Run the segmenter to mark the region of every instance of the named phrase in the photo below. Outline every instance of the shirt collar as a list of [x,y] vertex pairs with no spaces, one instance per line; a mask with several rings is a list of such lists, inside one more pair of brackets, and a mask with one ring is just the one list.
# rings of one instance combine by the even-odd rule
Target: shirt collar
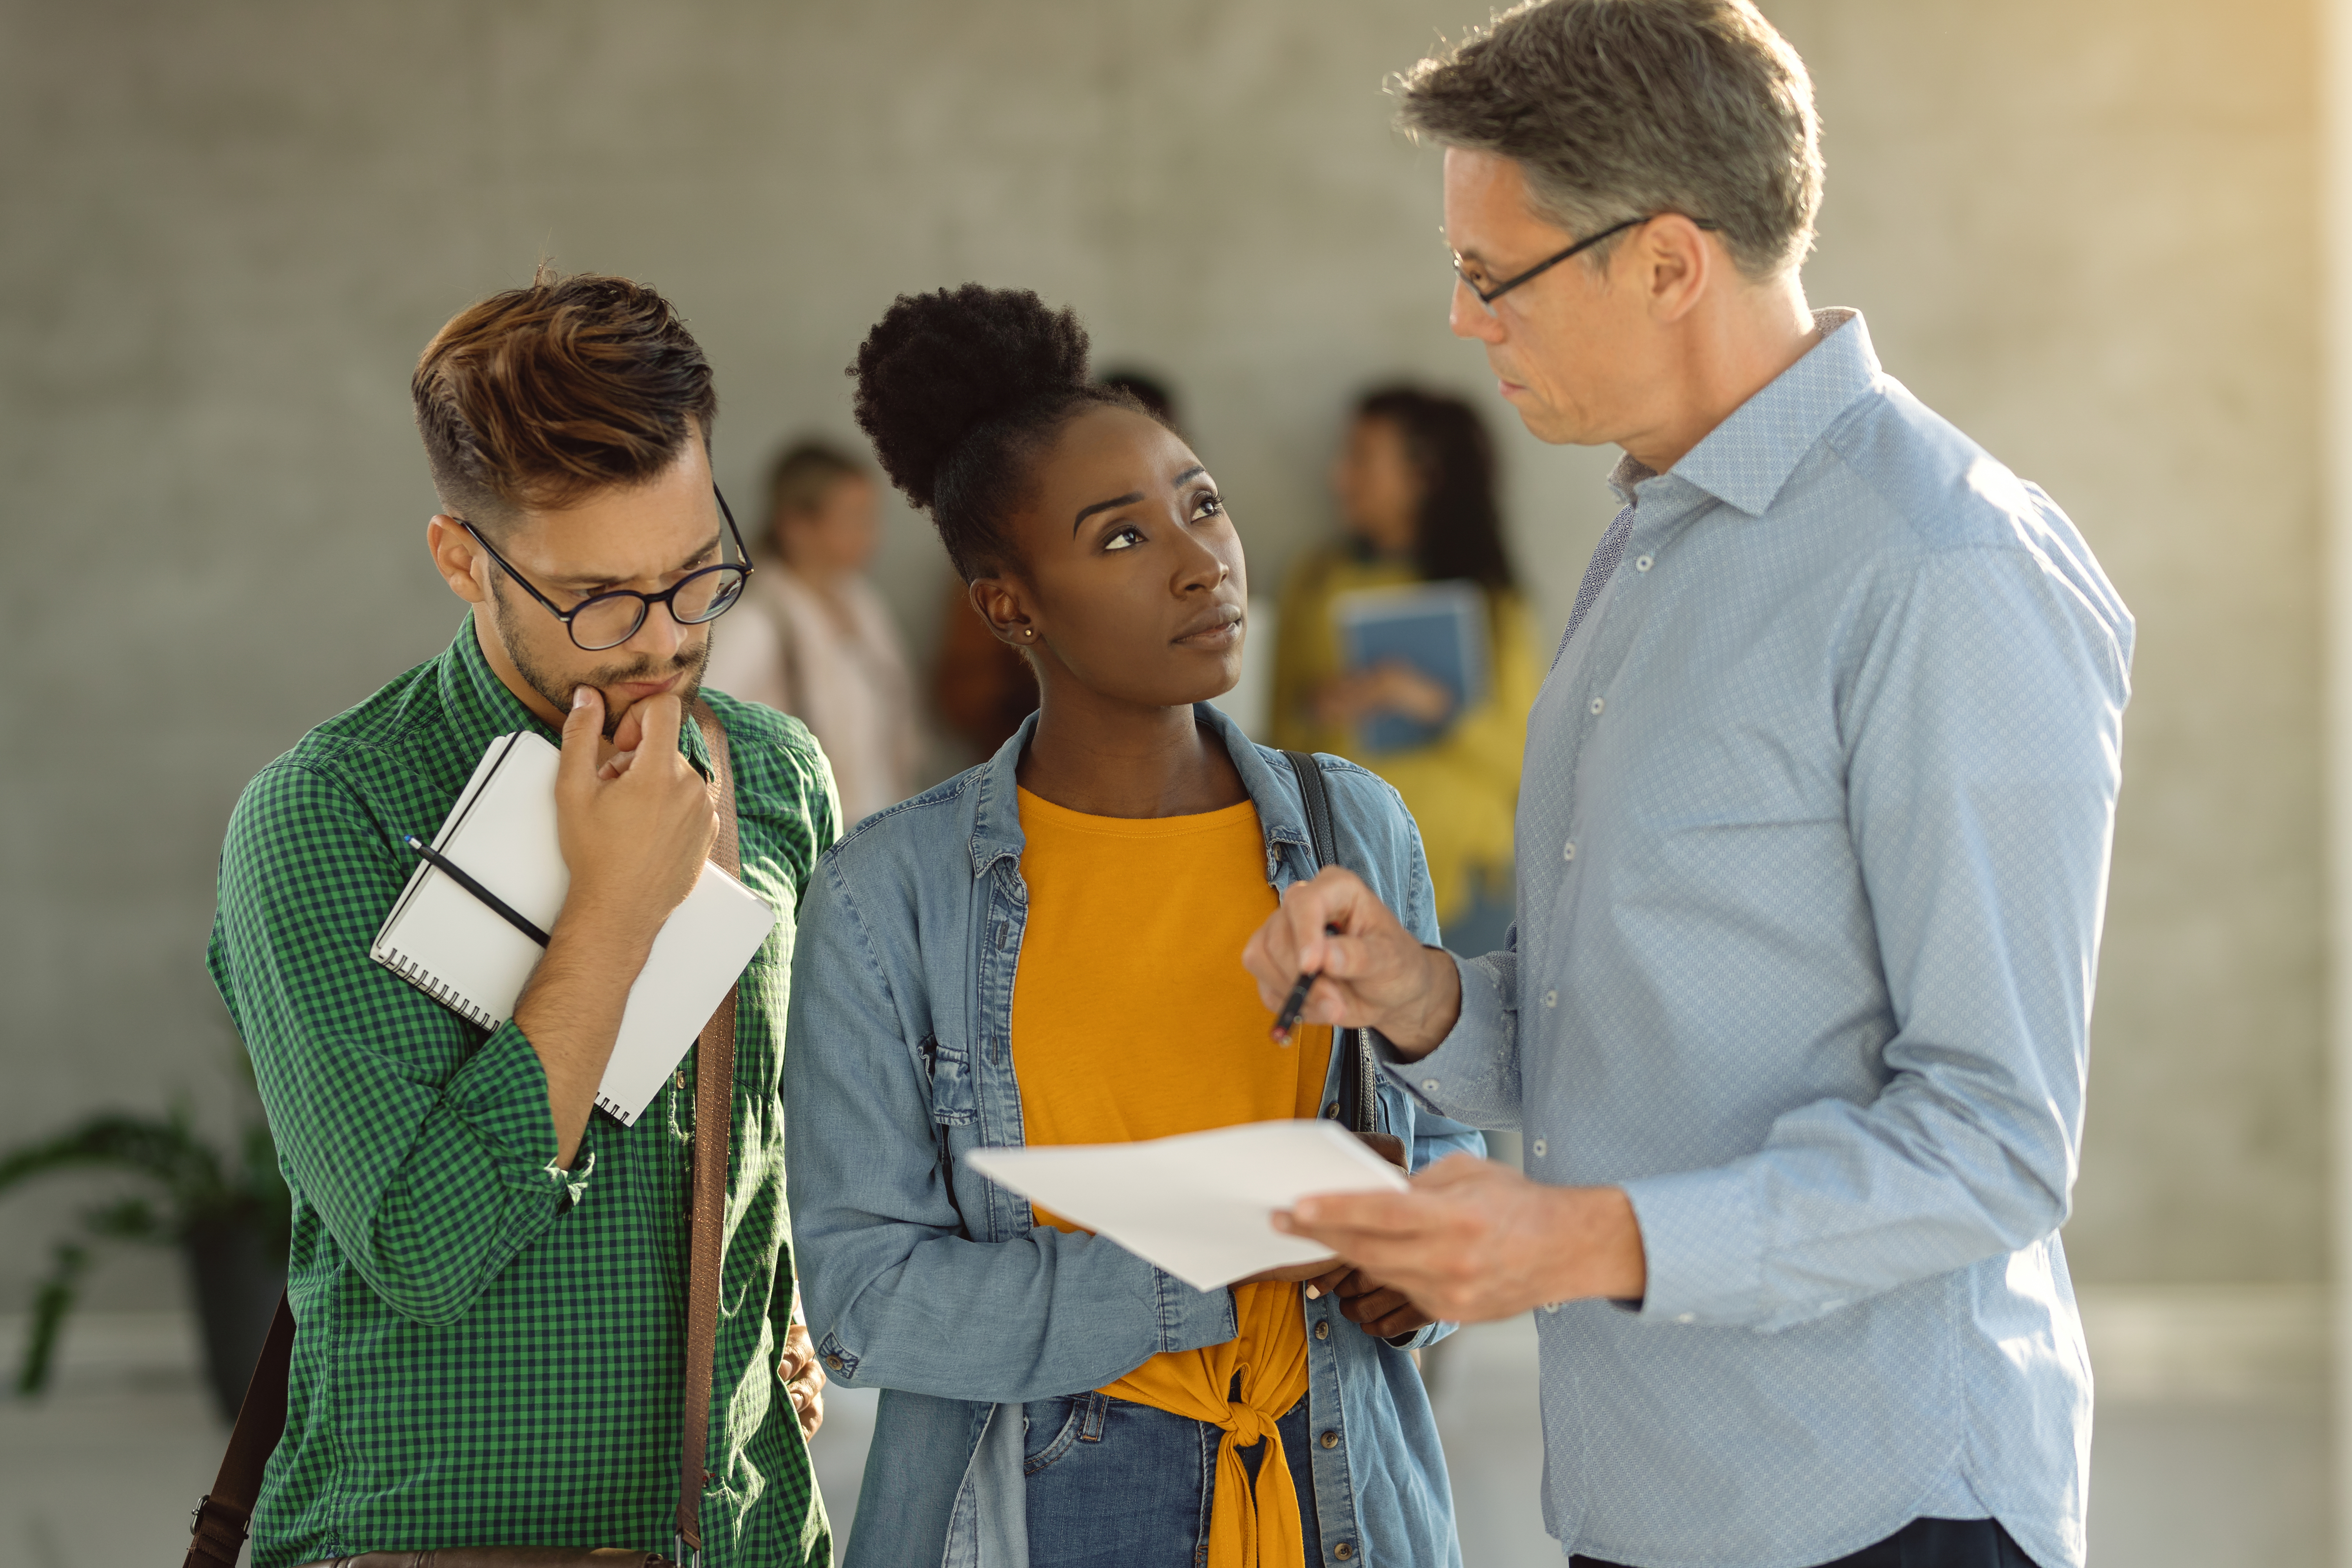
[[[1841,414],[1873,385],[1882,371],[1859,310],[1832,307],[1813,312],[1821,339],[1812,348],[1714,428],[1664,476],[1683,481],[1754,517],[1768,510],[1798,465]],[[1626,453],[1612,470],[1609,481],[1625,502],[1633,503],[1638,489],[1661,476]]]
[[[470,611],[436,662],[444,709],[451,733],[470,765],[497,737],[526,729],[561,747],[561,731],[545,723],[508,688],[483,656]],[[680,729],[680,749],[693,766],[709,777],[708,752],[700,730],[689,712]]]
[[[1234,721],[1213,704],[1194,704],[1195,718],[1212,728],[1224,743],[1257,813],[1267,852],[1268,879],[1272,881],[1284,844],[1308,850],[1311,843],[1297,787],[1287,773],[1276,770]],[[1039,720],[1034,710],[995,755],[981,766],[975,784],[974,825],[971,846],[974,876],[983,875],[1001,858],[1019,859],[1025,844],[1019,816],[1017,766]]]

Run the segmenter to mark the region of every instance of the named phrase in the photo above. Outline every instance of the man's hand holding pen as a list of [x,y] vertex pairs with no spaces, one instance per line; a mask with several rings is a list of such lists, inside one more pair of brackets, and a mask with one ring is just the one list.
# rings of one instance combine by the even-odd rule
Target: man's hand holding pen
[[1434,1048],[1451,1030],[1460,1006],[1459,975],[1449,954],[1422,944],[1355,874],[1334,866],[1286,889],[1280,906],[1252,936],[1242,955],[1265,1006],[1287,1016],[1286,999],[1301,977],[1311,977],[1299,1016],[1308,1023],[1377,1028],[1403,1056],[1416,1057]]

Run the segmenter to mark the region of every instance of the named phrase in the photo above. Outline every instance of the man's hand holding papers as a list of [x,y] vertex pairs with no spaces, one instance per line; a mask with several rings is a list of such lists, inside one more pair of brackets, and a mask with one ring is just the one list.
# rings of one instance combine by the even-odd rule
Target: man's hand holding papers
[[1137,1142],[974,1150],[965,1159],[981,1174],[1115,1242],[1201,1290],[1213,1289],[1262,1271],[1328,1262],[1326,1247],[1273,1229],[1269,1216],[1312,1193],[1402,1194],[1408,1184],[1402,1172],[1332,1122],[1303,1120],[1263,1122]]
[[1507,1318],[1539,1305],[1592,1297],[1637,1301],[1645,1290],[1645,1263],[1630,1199],[1619,1187],[1549,1187],[1496,1162],[1456,1153],[1417,1174],[1409,1192],[1310,1194],[1273,1218],[1277,1229],[1324,1246],[1400,1290],[1433,1318],[1466,1322]]

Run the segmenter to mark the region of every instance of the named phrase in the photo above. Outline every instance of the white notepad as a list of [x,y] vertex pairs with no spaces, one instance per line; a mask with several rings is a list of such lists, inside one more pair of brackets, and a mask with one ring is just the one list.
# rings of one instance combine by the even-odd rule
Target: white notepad
[[1262,1122],[1161,1139],[1122,1143],[972,1150],[965,1160],[979,1173],[1118,1244],[1198,1289],[1208,1290],[1268,1268],[1317,1261],[1332,1256],[1316,1242],[1273,1230],[1270,1215],[1310,1194],[1406,1190],[1404,1173],[1332,1121],[1297,1120]]
[[[600,1085],[597,1105],[625,1125],[634,1123],[762,944],[776,920],[772,907],[717,865],[706,863],[697,886],[659,931],[626,1002],[616,1041]],[[560,752],[539,735],[522,731],[494,740],[432,843],[433,848],[543,931],[553,928],[570,881],[557,837],[554,795]],[[479,1026],[490,1029],[508,1018],[544,950],[447,877],[421,860],[371,947],[371,957]]]

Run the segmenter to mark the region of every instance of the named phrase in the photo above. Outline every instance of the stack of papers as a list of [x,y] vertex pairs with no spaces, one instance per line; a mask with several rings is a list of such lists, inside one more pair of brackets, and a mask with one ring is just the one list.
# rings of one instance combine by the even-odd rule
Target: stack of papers
[[1266,1269],[1322,1260],[1333,1255],[1312,1241],[1273,1230],[1270,1215],[1310,1194],[1406,1190],[1405,1174],[1333,1121],[1299,1120],[1255,1123],[1157,1140],[1124,1143],[974,1150],[965,1159],[980,1174],[1117,1243],[1200,1290],[1209,1290]]

